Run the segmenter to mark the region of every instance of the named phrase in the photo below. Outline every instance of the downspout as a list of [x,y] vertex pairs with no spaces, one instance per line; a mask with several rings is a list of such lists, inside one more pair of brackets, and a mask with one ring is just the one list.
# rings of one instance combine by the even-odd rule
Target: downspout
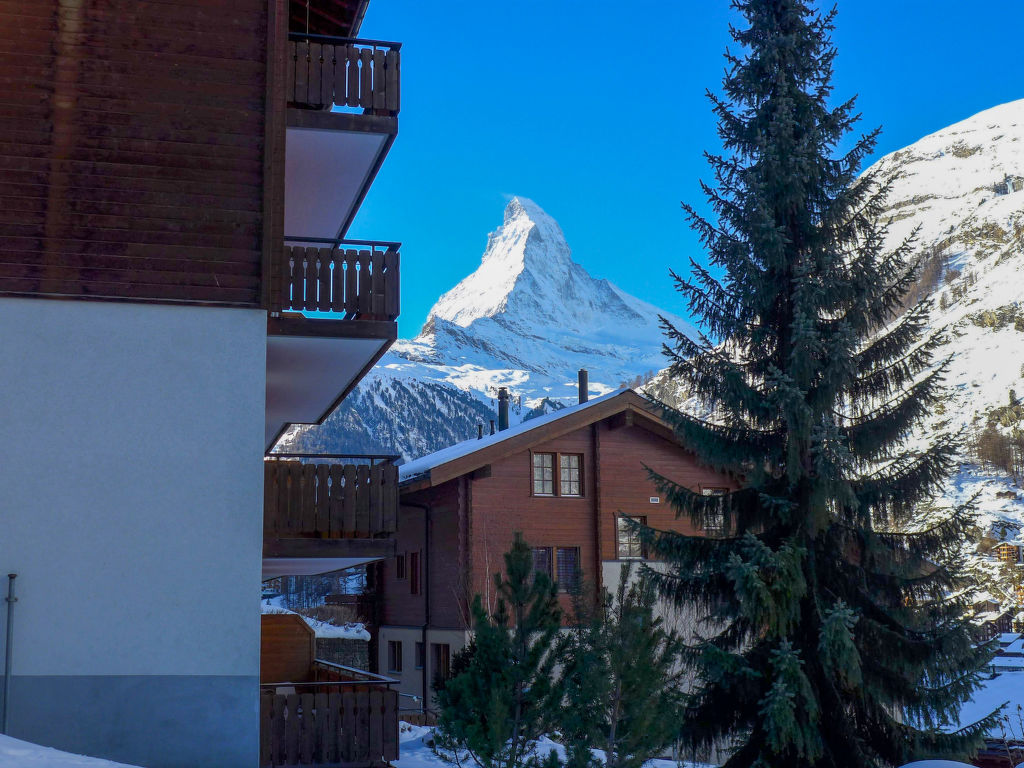
[[0,704],[2,708],[2,718],[0,718],[0,734],[8,734],[8,714],[9,710],[12,661],[13,627],[13,615],[14,603],[18,601],[14,594],[14,586],[17,573],[11,573],[7,575],[9,580],[7,601],[6,636],[5,651],[4,680],[2,690],[2,700]]
[[427,670],[428,664],[428,647],[427,640],[430,621],[430,583],[429,579],[430,567],[430,517],[431,509],[430,505],[407,502],[402,502],[403,506],[418,508],[424,511],[424,543],[422,568],[424,573],[422,583],[424,598],[424,622],[421,629],[421,643],[423,648],[422,687],[423,698],[422,705],[424,714],[426,714],[430,695]]

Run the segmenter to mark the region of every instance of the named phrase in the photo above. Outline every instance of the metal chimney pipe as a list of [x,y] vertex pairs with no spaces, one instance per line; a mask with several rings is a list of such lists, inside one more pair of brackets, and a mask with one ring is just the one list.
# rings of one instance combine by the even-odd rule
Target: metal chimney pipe
[[14,604],[18,600],[14,595],[14,584],[17,574],[13,573],[7,575],[9,580],[8,595],[6,599],[7,605],[5,657],[3,685],[2,690],[2,717],[0,717],[0,734],[7,734],[8,728],[10,697],[10,685],[12,677],[13,614]]
[[503,431],[509,428],[509,395],[507,387],[500,387],[498,391],[498,431]]
[[494,419],[490,419],[490,430],[489,434],[491,435],[495,434],[495,421]]
[[482,422],[477,424],[478,434],[478,439],[482,439],[483,435],[483,426]]
[[578,373],[578,402],[581,404],[587,402],[589,397],[589,382],[588,384],[589,375],[587,369],[580,369]]

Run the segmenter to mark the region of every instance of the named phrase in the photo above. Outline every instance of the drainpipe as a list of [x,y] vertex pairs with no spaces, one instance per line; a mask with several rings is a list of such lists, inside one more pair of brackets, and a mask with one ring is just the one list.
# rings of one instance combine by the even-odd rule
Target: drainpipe
[[10,697],[10,688],[12,673],[13,614],[14,604],[18,600],[14,595],[14,585],[17,573],[8,574],[9,583],[8,587],[6,633],[4,676],[2,691],[2,718],[0,718],[0,734],[8,734],[8,717]]
[[424,597],[424,622],[421,629],[421,641],[423,648],[422,683],[423,701],[422,705],[424,714],[426,714],[430,697],[430,692],[428,682],[428,630],[430,622],[430,583],[429,579],[430,569],[430,520],[431,506],[427,505],[408,502],[402,502],[403,506],[421,509],[424,513],[424,525],[423,574],[422,584]]

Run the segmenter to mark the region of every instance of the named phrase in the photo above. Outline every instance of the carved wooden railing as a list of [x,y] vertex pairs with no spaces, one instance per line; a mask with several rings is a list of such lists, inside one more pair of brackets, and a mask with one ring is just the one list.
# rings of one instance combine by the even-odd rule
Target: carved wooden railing
[[383,115],[397,115],[400,108],[400,44],[380,41],[340,38],[292,33],[288,45],[288,71],[285,83],[287,100],[290,106],[309,109],[329,110],[333,107],[361,108],[364,114]]
[[260,719],[260,766],[381,766],[398,759],[398,692],[391,689],[394,680],[317,660],[313,671],[316,682],[261,684]]
[[391,535],[397,530],[398,504],[398,468],[390,461],[375,463],[351,463],[305,462],[298,460],[269,458],[265,463],[265,486],[264,535],[279,538],[373,538]]
[[286,238],[286,244],[275,256],[276,263],[272,265],[271,292],[271,312],[325,312],[338,314],[344,319],[396,320],[400,311],[399,243],[374,241]]

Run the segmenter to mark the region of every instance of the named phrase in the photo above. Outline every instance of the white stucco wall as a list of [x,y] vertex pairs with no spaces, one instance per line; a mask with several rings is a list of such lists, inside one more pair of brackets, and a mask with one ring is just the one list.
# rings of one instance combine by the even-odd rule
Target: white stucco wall
[[258,310],[3,298],[0,309],[0,574],[18,572],[13,671],[15,675],[257,675],[259,663],[259,595],[261,560],[266,314]]

